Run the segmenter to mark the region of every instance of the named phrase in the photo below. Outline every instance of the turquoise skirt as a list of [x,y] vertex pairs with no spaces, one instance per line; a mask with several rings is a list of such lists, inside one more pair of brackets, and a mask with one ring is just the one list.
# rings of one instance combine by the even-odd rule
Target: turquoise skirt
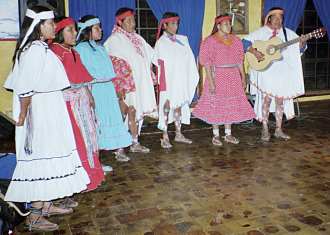
[[92,89],[92,94],[94,98],[95,104],[95,111],[97,119],[98,130],[98,139],[99,149],[104,150],[113,150],[130,146],[132,143],[132,139],[123,120],[118,100],[113,83],[111,82],[106,82],[104,83],[99,83],[93,84]]

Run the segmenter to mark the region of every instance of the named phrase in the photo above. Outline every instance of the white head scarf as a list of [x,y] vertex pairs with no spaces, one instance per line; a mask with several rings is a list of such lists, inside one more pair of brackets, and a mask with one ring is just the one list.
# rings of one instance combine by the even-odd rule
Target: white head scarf
[[20,46],[20,48],[24,45],[28,38],[31,34],[33,31],[35,27],[41,20],[52,19],[54,18],[54,12],[52,11],[46,11],[38,13],[36,13],[33,11],[29,9],[27,9],[26,14],[26,16],[33,19],[33,21],[30,26]]

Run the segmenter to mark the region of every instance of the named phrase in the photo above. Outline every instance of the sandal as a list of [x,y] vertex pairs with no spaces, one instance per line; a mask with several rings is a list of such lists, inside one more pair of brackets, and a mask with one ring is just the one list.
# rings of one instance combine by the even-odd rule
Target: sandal
[[[28,228],[29,231],[54,231],[59,229],[59,227],[58,225],[47,220],[42,216],[41,209],[32,208],[30,209],[31,213],[26,219],[25,227]],[[34,215],[37,215],[35,219],[31,219],[31,217],[34,217]]]
[[218,136],[214,136],[212,139],[212,144],[216,146],[223,146],[223,143],[220,141],[220,137]]
[[47,209],[46,210],[44,206],[41,211],[41,215],[47,217],[58,215],[65,215],[73,213],[73,209],[71,208],[62,208],[54,206],[54,205],[51,201]]
[[103,165],[102,163],[102,170],[104,171],[104,175],[105,174],[109,172],[112,172],[113,170],[113,168],[109,165]]
[[225,142],[235,144],[239,144],[240,140],[239,142],[239,139],[231,135],[227,135],[223,137]]
[[170,142],[169,139],[163,138],[164,139],[160,139],[161,143],[161,147],[165,149],[169,149],[173,147]]
[[120,162],[128,162],[130,159],[125,153],[123,150],[119,150],[115,152],[114,151],[115,157],[115,159]]
[[130,146],[130,152],[137,153],[149,153],[150,151],[150,149],[144,146],[139,143],[136,143]]
[[77,207],[80,204],[72,199],[73,198],[68,197],[63,200],[60,200],[57,204],[58,207],[62,209],[73,208]]
[[177,133],[175,137],[174,141],[179,143],[192,144],[192,140],[191,140],[187,138],[181,133]]

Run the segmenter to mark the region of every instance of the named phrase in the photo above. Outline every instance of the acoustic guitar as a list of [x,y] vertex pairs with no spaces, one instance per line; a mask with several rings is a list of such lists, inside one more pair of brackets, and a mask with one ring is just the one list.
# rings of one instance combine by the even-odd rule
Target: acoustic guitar
[[[245,57],[251,69],[255,70],[260,71],[267,69],[274,61],[282,60],[281,50],[291,45],[299,42],[301,37],[296,38],[286,42],[282,42],[281,38],[274,37],[269,40],[265,41],[257,40],[251,46],[264,54],[264,60],[260,61],[255,57],[255,55],[250,52],[247,52]],[[326,33],[325,28],[319,28],[310,33],[304,35],[307,40],[314,38],[319,38],[323,37]]]

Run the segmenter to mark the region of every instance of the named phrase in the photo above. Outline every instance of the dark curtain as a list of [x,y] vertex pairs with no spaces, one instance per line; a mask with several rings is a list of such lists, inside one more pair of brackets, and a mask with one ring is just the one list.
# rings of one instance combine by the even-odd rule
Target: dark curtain
[[[330,32],[330,19],[329,15],[330,7],[330,1],[328,0],[314,0],[314,5],[322,23],[324,27],[326,27],[328,33]],[[328,38],[330,42],[330,37],[328,34],[328,37]]]
[[69,0],[69,15],[78,21],[82,16],[90,14],[99,17],[102,25],[103,33],[103,41],[107,39],[107,38],[111,33],[113,26],[115,22],[115,13],[119,8],[123,7],[127,7],[132,8],[134,11],[136,7],[135,0]]
[[[306,0],[265,0],[264,5],[264,16],[266,16],[267,12],[273,7],[280,7],[284,9],[285,11],[285,22],[284,22],[286,27],[291,29],[295,32],[299,25],[299,24],[304,13],[304,9],[306,4]],[[330,4],[330,0],[324,0],[323,3],[327,2],[328,6]],[[314,2],[318,2],[320,0],[314,0]]]
[[149,5],[157,19],[160,20],[163,14],[168,11],[177,13],[180,17],[180,24],[178,33],[187,36],[191,47],[196,58],[199,52],[199,47],[202,35],[202,29],[204,13],[205,4],[205,0],[147,0]]

